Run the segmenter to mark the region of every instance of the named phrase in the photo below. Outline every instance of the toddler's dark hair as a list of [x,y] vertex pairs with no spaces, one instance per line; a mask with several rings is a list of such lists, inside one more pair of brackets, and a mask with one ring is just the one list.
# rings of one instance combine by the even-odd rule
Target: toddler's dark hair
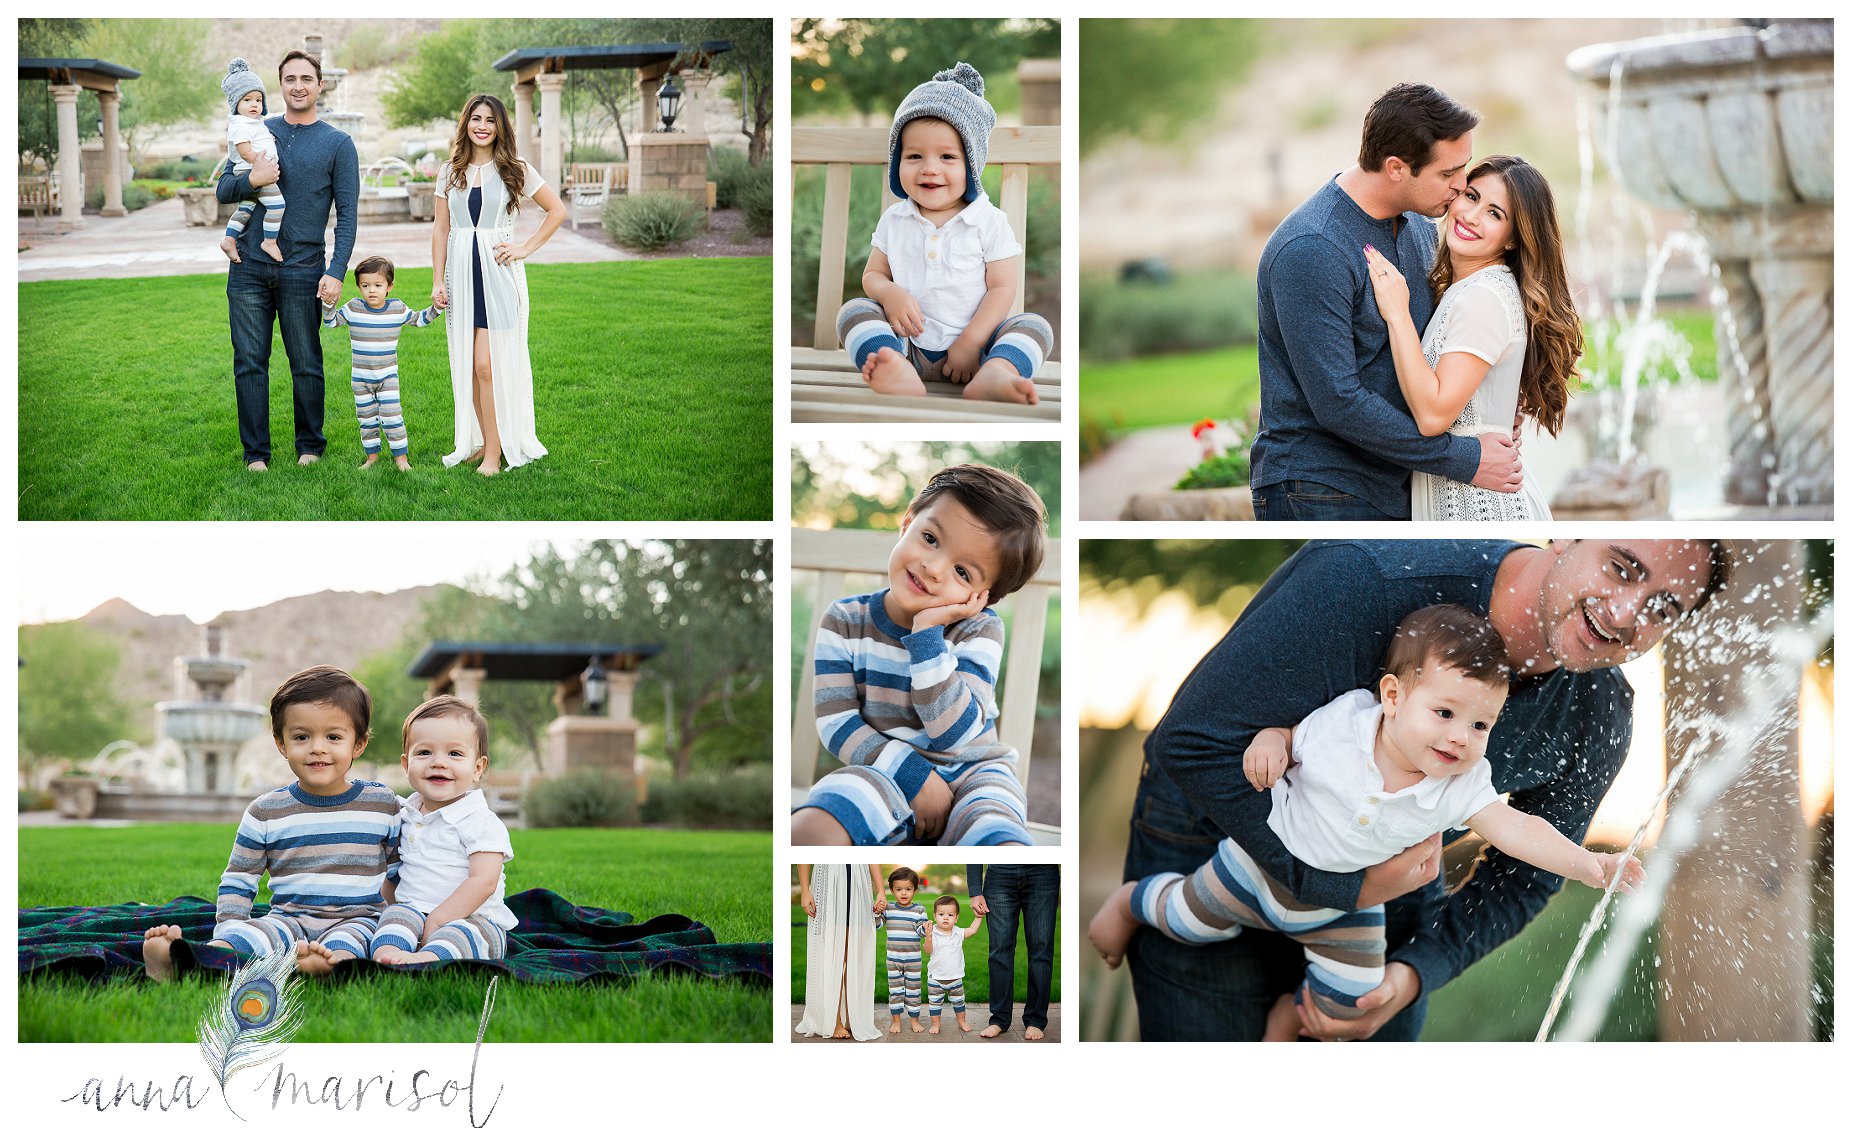
[[281,743],[285,711],[290,705],[324,704],[339,708],[348,715],[354,726],[357,746],[366,742],[370,735],[371,698],[367,689],[344,671],[330,665],[317,665],[296,673],[284,681],[274,692],[269,706],[273,738]]
[[1435,88],[1420,83],[1401,83],[1384,92],[1370,107],[1364,120],[1358,164],[1364,171],[1380,172],[1387,157],[1399,157],[1416,175],[1429,162],[1435,142],[1458,138],[1478,126],[1480,116]]
[[944,895],[935,899],[932,910],[936,913],[939,908],[949,905],[956,909],[959,907],[959,903],[955,897],[948,895]]
[[918,874],[908,867],[899,867],[889,874],[887,881],[887,885],[890,891],[897,882],[905,881],[911,883],[916,890],[923,886],[923,882]]
[[420,720],[453,716],[467,718],[474,726],[478,758],[486,759],[489,755],[487,720],[475,706],[453,695],[441,695],[424,701],[408,714],[402,726],[401,745],[403,751],[408,753],[410,748],[409,733],[414,723]]
[[1407,684],[1424,673],[1444,668],[1456,669],[1467,678],[1484,683],[1508,686],[1513,674],[1503,639],[1487,618],[1466,607],[1455,604],[1438,604],[1412,612],[1399,623],[1384,660],[1383,672]]
[[365,259],[353,268],[354,279],[357,285],[361,276],[366,274],[381,275],[385,278],[389,286],[395,283],[394,265],[391,261],[383,256],[372,256]]
[[1040,498],[1019,476],[982,464],[967,464],[938,470],[912,500],[905,513],[912,518],[943,497],[956,500],[994,537],[999,558],[999,572],[989,586],[989,606],[1023,587],[1041,566],[1045,555],[1046,510]]

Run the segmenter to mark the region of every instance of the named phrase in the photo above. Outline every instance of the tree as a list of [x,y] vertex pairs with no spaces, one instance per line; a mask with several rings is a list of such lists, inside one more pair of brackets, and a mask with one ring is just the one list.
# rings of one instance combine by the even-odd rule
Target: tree
[[777,60],[772,21],[768,19],[697,19],[665,22],[683,26],[677,40],[691,47],[708,40],[724,40],[731,44],[730,49],[715,57],[713,64],[716,73],[734,78],[739,85],[738,100],[742,114],[742,131],[748,138],[748,159],[754,166],[760,164],[770,154],[773,114],[773,71]]
[[113,682],[120,655],[111,640],[79,621],[22,627],[19,632],[19,736],[22,761],[37,762],[60,759],[77,762],[95,754],[111,742],[134,735],[127,708],[115,694]]
[[[191,122],[210,115],[220,98],[218,65],[206,55],[208,24],[205,20],[23,20],[20,24],[20,54],[32,57],[93,57],[141,70],[141,78],[122,80],[119,125],[132,150],[142,127]],[[19,83],[20,154],[50,163],[56,160],[58,145],[55,111],[42,80]],[[101,110],[94,93],[85,89],[79,96],[77,111],[80,140],[99,135]]]
[[511,96],[511,75],[493,70],[493,62],[511,48],[496,49],[504,39],[504,31],[497,25],[511,21],[467,19],[446,22],[439,30],[420,39],[406,64],[401,67],[381,97],[388,124],[399,127],[421,126],[440,121],[454,123],[472,94],[488,92],[507,102]]
[[800,20],[796,37],[800,52],[792,61],[793,112],[797,115],[847,107],[866,117],[888,118],[908,92],[935,73],[963,60],[992,80],[1012,71],[1021,59],[1034,55],[1059,56],[1059,24],[1049,20],[947,18],[926,20],[900,19]]
[[1264,34],[1261,21],[1182,19],[1095,19],[1081,22],[1079,145],[1083,156],[1112,137],[1127,136],[1158,140],[1173,140],[1189,125],[1216,112],[1219,94],[1239,81],[1260,55]]
[[859,462],[851,465],[838,459],[826,445],[802,444],[793,450],[792,483],[793,521],[830,527],[895,530],[911,497],[937,469],[966,462],[979,462],[1017,473],[1042,499],[1049,515],[1049,536],[1060,535],[1060,444],[1040,443],[939,441],[890,444],[883,448],[872,467]]
[[[18,81],[18,146],[22,160],[38,159],[48,168],[56,161],[59,145],[55,108],[44,79]],[[18,23],[18,46],[20,57],[76,57],[90,21],[79,19],[20,19]],[[97,115],[78,115],[80,138],[97,135],[100,125]]]

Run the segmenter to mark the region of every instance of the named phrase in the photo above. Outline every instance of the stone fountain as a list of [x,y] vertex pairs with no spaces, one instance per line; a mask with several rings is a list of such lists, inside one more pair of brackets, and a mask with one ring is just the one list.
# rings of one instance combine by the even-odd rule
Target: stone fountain
[[1792,508],[1796,515],[1830,516],[1833,494],[1833,144],[1833,28],[1831,20],[1746,21],[1742,26],[1585,47],[1569,55],[1567,67],[1591,89],[1598,149],[1625,190],[1652,205],[1688,211],[1713,263],[1719,362],[1730,414],[1725,502],[1748,509]]

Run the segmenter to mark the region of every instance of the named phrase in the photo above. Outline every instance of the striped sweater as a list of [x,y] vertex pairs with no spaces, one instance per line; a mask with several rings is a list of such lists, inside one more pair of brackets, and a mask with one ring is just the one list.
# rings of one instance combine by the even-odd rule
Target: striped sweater
[[992,608],[951,625],[908,632],[894,623],[883,608],[884,591],[839,600],[826,610],[817,635],[814,702],[820,739],[844,764],[868,766],[895,780],[910,801],[935,767],[961,766],[983,761],[1015,759],[1016,751],[995,741],[995,682],[1002,655],[1004,633],[1001,620]]
[[241,819],[227,868],[218,887],[216,921],[250,918],[261,876],[268,873],[272,913],[337,918],[377,915],[383,907],[382,882],[396,878],[401,804],[397,795],[382,783],[356,780],[344,794],[326,797],[311,795],[296,782],[256,798]]
[[925,905],[917,901],[910,905],[903,905],[890,900],[880,922],[886,930],[886,951],[889,958],[912,956],[917,956],[921,951],[924,934],[928,925],[928,913]]
[[398,373],[397,345],[402,329],[407,326],[428,326],[443,313],[433,307],[414,312],[397,298],[388,298],[384,307],[377,309],[368,306],[362,298],[356,297],[342,305],[324,309],[323,326],[330,327],[346,324],[350,331],[353,377],[373,381],[383,380]]

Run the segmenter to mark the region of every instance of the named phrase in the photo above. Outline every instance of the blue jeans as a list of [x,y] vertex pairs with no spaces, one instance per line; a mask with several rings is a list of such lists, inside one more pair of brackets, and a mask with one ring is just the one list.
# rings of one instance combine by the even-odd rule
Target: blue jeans
[[317,290],[323,272],[317,268],[255,261],[247,250],[244,262],[231,264],[226,289],[228,300],[239,430],[245,462],[267,461],[271,458],[269,384],[273,323],[279,325],[291,372],[296,455],[321,455],[327,446],[322,431],[324,408],[323,358],[320,338],[321,312]]
[[[1267,1013],[1279,996],[1293,993],[1304,980],[1306,960],[1303,947],[1285,936],[1260,929],[1247,929],[1231,940],[1193,947],[1170,940],[1155,928],[1138,928],[1127,951],[1143,1041],[1257,1041],[1262,1037]],[[1223,836],[1210,822],[1195,815],[1174,784],[1147,765],[1137,793],[1123,877],[1132,881],[1158,872],[1190,873],[1214,855]],[[1425,1018],[1425,996],[1386,1023],[1372,1040],[1408,1041],[1417,1040]],[[1409,932],[1397,929],[1393,911],[1387,928],[1391,954]]]
[[1290,480],[1252,489],[1252,495],[1256,520],[1326,521],[1345,520],[1407,520],[1383,511],[1357,497],[1315,482],[1300,480]]
[[1014,961],[1019,920],[1025,936],[1028,956],[1027,997],[1023,1010],[1024,1027],[1046,1030],[1052,990],[1055,934],[1060,892],[1060,867],[1052,864],[987,865],[982,890],[989,911],[985,921],[989,947],[990,1023],[1008,1031],[1014,1015]]

